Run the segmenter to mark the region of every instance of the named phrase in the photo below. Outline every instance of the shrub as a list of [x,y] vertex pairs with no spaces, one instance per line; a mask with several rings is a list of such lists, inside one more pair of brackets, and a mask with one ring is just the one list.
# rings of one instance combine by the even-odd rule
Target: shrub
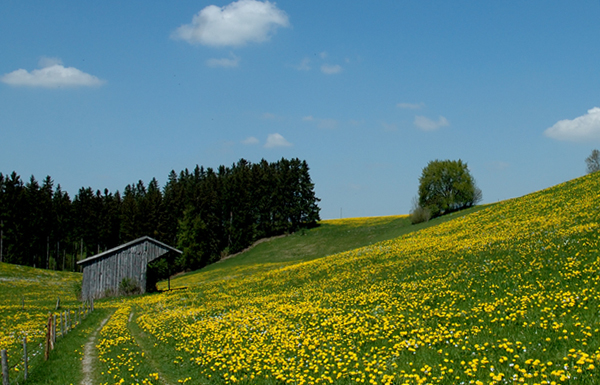
[[127,277],[123,278],[119,286],[119,291],[121,295],[131,295],[140,294],[141,292],[141,288],[137,280]]
[[431,218],[431,212],[428,208],[424,208],[418,204],[411,210],[410,215],[411,223],[416,224],[426,222]]

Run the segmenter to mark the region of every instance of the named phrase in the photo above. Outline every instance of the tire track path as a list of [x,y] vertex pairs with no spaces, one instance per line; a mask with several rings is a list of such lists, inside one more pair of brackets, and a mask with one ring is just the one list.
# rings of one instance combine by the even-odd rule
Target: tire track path
[[83,377],[81,385],[94,385],[93,378],[93,372],[94,366],[93,364],[96,358],[95,347],[97,336],[99,332],[104,326],[113,314],[110,314],[102,321],[100,325],[92,334],[89,338],[84,347],[84,355],[82,361],[82,369]]

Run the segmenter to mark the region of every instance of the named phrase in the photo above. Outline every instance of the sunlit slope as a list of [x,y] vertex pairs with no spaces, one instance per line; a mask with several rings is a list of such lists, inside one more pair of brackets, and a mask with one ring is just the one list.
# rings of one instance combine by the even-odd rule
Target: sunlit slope
[[172,357],[164,362],[165,371],[174,364],[189,377],[188,383],[239,383],[446,383],[551,383],[595,384],[599,382],[600,313],[599,268],[600,172],[518,199],[512,200],[390,241],[241,278],[202,283],[191,289],[135,299],[142,314],[136,319],[141,328],[160,341],[161,357]]
[[[236,278],[255,273],[280,268],[373,244],[378,242],[395,238],[426,227],[435,226],[448,220],[480,210],[482,207],[478,206],[424,223],[412,226],[408,215],[403,215],[325,220],[321,221],[318,227],[307,230],[302,230],[285,237],[278,237],[259,244],[255,247],[236,256],[208,266],[203,269],[177,277],[171,280],[171,287],[186,287],[195,285],[202,282]],[[167,282],[161,282],[158,286],[162,289],[167,288]]]
[[[57,300],[60,296],[62,310],[69,308],[74,309],[80,304],[75,297],[75,286],[77,282],[81,282],[81,273],[58,272],[4,263],[0,263],[0,349],[7,349],[10,363],[12,363],[22,355],[22,338],[27,335],[31,348],[30,354],[40,353],[37,347],[44,337],[48,314],[51,311],[55,312]],[[12,368],[11,373],[16,369]]]

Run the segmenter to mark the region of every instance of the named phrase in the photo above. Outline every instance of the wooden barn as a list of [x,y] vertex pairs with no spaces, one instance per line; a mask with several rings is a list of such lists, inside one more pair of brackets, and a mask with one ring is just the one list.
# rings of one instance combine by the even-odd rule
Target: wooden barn
[[144,293],[146,289],[146,275],[149,263],[159,258],[183,252],[167,245],[152,238],[145,236],[104,252],[77,262],[83,269],[82,299],[86,300],[99,298],[109,295],[118,294],[119,286],[124,278],[134,279]]

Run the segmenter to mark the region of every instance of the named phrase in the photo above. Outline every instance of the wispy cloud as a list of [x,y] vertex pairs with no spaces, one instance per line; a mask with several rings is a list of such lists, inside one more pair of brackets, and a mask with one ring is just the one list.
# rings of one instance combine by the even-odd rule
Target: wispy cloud
[[587,113],[572,120],[567,119],[559,121],[549,128],[545,130],[544,134],[549,137],[557,140],[566,141],[571,141],[580,142],[592,140],[600,140],[600,107],[595,107],[587,111]]
[[308,71],[311,69],[310,62],[311,62],[309,58],[304,58],[300,63],[299,65],[293,67],[296,69],[300,71]]
[[342,71],[342,67],[340,65],[336,65],[324,64],[321,67],[321,72],[328,75],[337,74],[341,72]]
[[[323,51],[318,54],[314,55],[317,62],[321,62],[321,65],[317,64],[316,65],[320,70],[323,74],[330,75],[338,74],[343,71],[343,67],[338,64],[331,64],[329,59],[329,63],[325,61],[329,58],[329,54],[325,51]],[[311,58],[305,56],[299,64],[292,67],[300,71],[310,71],[312,68],[311,62],[312,64]],[[346,58],[345,61],[346,63],[350,63],[350,59]]]
[[71,87],[87,87],[100,86],[106,82],[92,75],[85,73],[78,69],[73,67],[64,67],[60,59],[54,58],[42,57],[39,64],[42,68],[33,70],[30,72],[24,69],[19,69],[3,75],[0,79],[3,83],[15,86],[23,86],[48,88]]
[[38,62],[38,67],[43,68],[50,67],[56,65],[63,65],[63,63],[61,59],[56,57],[50,57],[42,56]]
[[488,164],[488,168],[494,171],[502,171],[507,169],[511,166],[510,165],[508,162],[500,161],[493,161]]
[[438,129],[442,127],[449,126],[449,121],[441,115],[437,121],[432,120],[424,116],[415,116],[414,125],[422,130],[427,131],[433,131]]
[[333,119],[319,119],[317,122],[317,127],[323,129],[335,129],[338,127],[339,123],[337,120]]
[[242,144],[247,145],[255,145],[259,143],[259,141],[256,137],[250,136],[242,141]]
[[399,108],[405,109],[409,109],[413,110],[416,109],[420,109],[424,107],[425,106],[423,102],[419,103],[398,103],[397,106]]
[[278,133],[268,134],[267,140],[264,146],[265,148],[286,147],[292,146],[292,143],[288,142],[283,136]]
[[398,130],[398,128],[396,124],[390,124],[386,122],[383,122],[381,123],[384,130],[384,131],[389,132],[393,132]]
[[306,122],[310,122],[314,124],[316,124],[317,127],[321,129],[334,129],[338,128],[339,124],[339,121],[335,119],[327,118],[315,118],[311,115],[302,118],[302,120]]
[[183,40],[191,44],[199,44],[211,46],[241,46],[251,42],[263,42],[269,40],[279,27],[289,27],[290,23],[286,13],[278,8],[275,4],[268,1],[246,0],[240,0],[222,7],[211,5],[207,6],[194,16],[191,23],[182,25],[173,32],[171,38]]
[[230,53],[230,58],[212,58],[207,60],[206,62],[207,66],[211,67],[215,67],[232,68],[236,67],[239,65],[240,59],[239,57],[232,53]]

